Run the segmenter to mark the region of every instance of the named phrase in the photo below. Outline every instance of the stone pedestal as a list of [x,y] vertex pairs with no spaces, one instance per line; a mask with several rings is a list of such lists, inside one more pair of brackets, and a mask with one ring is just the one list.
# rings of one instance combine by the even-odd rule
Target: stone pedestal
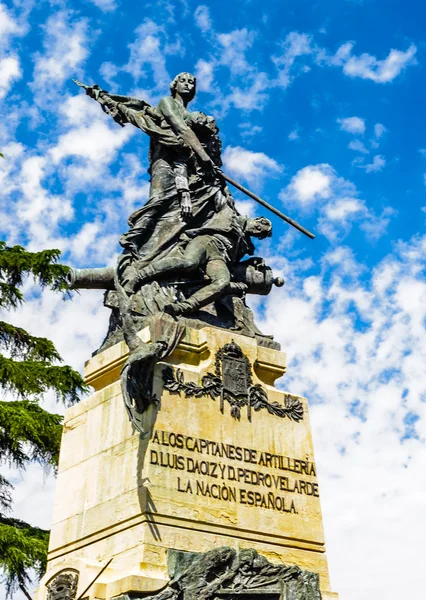
[[[133,430],[125,409],[118,375],[127,355],[127,347],[121,342],[89,360],[85,370],[86,381],[96,390],[94,394],[66,411],[50,541],[48,569],[39,587],[37,600],[46,600],[49,584],[61,570],[75,574],[78,598],[111,558],[110,564],[82,597],[105,600],[126,592],[153,593],[165,586],[168,580],[167,551],[171,549],[202,553],[222,546],[238,549],[252,548],[272,562],[294,565],[319,574],[323,598],[338,598],[330,589],[317,479],[306,399],[283,392],[274,387],[274,381],[286,372],[285,353],[259,346],[254,339],[211,327],[198,330],[190,329],[169,358],[156,366],[154,384],[158,405],[152,405],[144,415],[147,435],[143,436]],[[208,395],[210,374],[220,377],[237,399],[233,404],[226,393]],[[249,410],[239,392],[246,386],[255,386],[260,401]],[[223,347],[232,342],[240,348],[244,357],[223,358]],[[149,340],[149,329],[139,333],[144,342]]]

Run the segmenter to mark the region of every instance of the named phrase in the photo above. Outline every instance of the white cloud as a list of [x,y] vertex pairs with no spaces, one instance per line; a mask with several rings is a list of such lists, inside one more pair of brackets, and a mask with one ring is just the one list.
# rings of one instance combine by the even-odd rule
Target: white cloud
[[361,222],[360,228],[363,223],[362,219],[369,219],[369,213],[363,201],[353,197],[340,197],[338,196],[326,204],[323,212],[319,217],[317,230],[330,241],[337,242],[349,233],[355,221]]
[[263,128],[261,126],[252,124],[251,122],[245,122],[239,124],[240,133],[242,137],[247,138],[251,138],[255,135],[262,132]]
[[232,104],[235,108],[247,111],[256,110],[261,110],[264,106],[269,97],[266,91],[269,86],[269,81],[267,75],[261,71],[248,79],[247,87],[243,88],[237,87],[231,87],[231,93],[226,98],[224,103],[228,106]]
[[20,197],[16,204],[16,214],[21,224],[25,226],[25,234],[30,239],[29,244],[30,249],[49,247],[62,247],[61,240],[57,238],[57,227],[59,223],[68,221],[72,218],[74,213],[72,203],[63,196],[50,193],[43,185],[43,181],[46,177],[49,167],[47,157],[33,156],[23,161],[20,173]]
[[358,56],[351,54],[355,43],[347,42],[340,47],[334,56],[328,59],[329,64],[339,65],[343,66],[343,72],[350,77],[358,77],[371,80],[377,83],[387,83],[393,81],[406,67],[415,63],[416,46],[413,43],[405,52],[399,50],[391,49],[387,57],[382,60],[378,60],[375,56],[365,53]]
[[[218,33],[212,29],[210,21],[207,22],[208,12],[204,6],[197,14],[204,27],[208,26],[211,37],[213,51],[207,60],[202,58],[197,61],[195,69],[195,74],[197,78],[197,88],[201,91],[207,92],[215,96],[210,105],[215,111],[216,115],[221,116],[225,115],[231,107],[245,111],[262,110],[268,98],[268,91],[274,84],[270,80],[267,74],[258,70],[256,66],[247,58],[247,53],[253,45],[255,38],[255,33],[247,28],[237,29],[224,33]],[[218,86],[214,78],[222,69],[229,69],[230,82],[226,87],[230,90],[227,94],[223,91],[224,85]]]
[[210,12],[208,6],[204,5],[199,5],[196,9],[194,15],[195,20],[196,24],[201,31],[205,33],[212,29],[212,25],[211,21]]
[[366,126],[365,125],[365,120],[359,117],[353,116],[353,117],[342,118],[337,119],[337,121],[340,125],[341,130],[356,134],[364,134]]
[[103,63],[100,67],[99,71],[101,75],[107,82],[111,86],[116,87],[115,79],[118,74],[120,70],[118,66],[108,61]]
[[0,38],[3,44],[7,36],[21,33],[21,28],[16,21],[11,15],[7,9],[4,4],[0,4]]
[[371,147],[374,148],[379,148],[381,139],[386,132],[388,132],[388,130],[384,125],[380,123],[376,123],[374,127],[374,135],[373,139],[370,140]]
[[197,91],[202,91],[206,92],[213,93],[214,89],[214,77],[215,63],[207,61],[203,59],[199,59],[196,64],[195,69],[195,74],[197,81]]
[[305,167],[298,171],[291,181],[285,192],[282,192],[282,199],[289,197],[289,196],[303,206],[307,206],[320,200],[326,199],[331,196],[331,189],[332,183],[336,176],[334,171],[328,164],[322,164],[318,165]]
[[164,34],[164,29],[148,18],[135,30],[136,37],[134,42],[129,45],[130,51],[130,55],[128,63],[122,69],[131,74],[135,81],[146,78],[148,74],[145,68],[149,67],[150,71],[149,75],[153,77],[156,86],[166,88],[170,82],[171,78],[168,73],[166,67],[165,55],[162,49],[162,37]]
[[235,198],[235,204],[236,208],[239,213],[245,216],[251,217],[255,217],[260,206],[252,200],[249,199],[243,200],[239,198]]
[[261,184],[264,178],[268,176],[272,176],[276,175],[282,171],[282,167],[273,159],[261,152],[253,152],[240,147],[227,146],[223,154],[224,171],[237,177],[240,177],[253,184],[257,185]]
[[20,67],[19,58],[10,56],[5,58],[0,59],[0,100],[6,96],[14,82],[18,80],[22,77],[22,72]]
[[[118,150],[136,133],[144,137],[143,133],[129,125],[122,129],[101,111],[99,105],[84,94],[80,94],[67,99],[60,107],[62,132],[46,152],[53,169],[60,173],[65,188],[72,199],[77,191],[85,191],[87,203],[90,197],[87,190],[103,194],[117,188],[119,181],[125,186],[134,184],[134,176],[126,172],[126,179],[122,181],[117,178],[112,178],[109,172],[109,165],[116,159]],[[129,157],[129,162],[132,166],[134,173],[139,175],[141,170],[140,160],[137,166]]]
[[292,141],[299,139],[300,135],[299,137],[298,129],[296,128],[289,133],[288,138],[291,142]]
[[[28,24],[26,19],[28,11],[25,5],[18,16],[14,14],[13,9],[8,9],[4,4],[0,3],[0,100],[4,98],[9,92],[16,81],[22,78],[21,62],[17,50],[16,44],[13,43],[11,38],[25,35],[28,30]],[[10,122],[14,118],[13,109],[8,111],[8,121]],[[3,123],[2,131],[6,129]]]
[[128,44],[129,51],[129,59],[125,64],[121,65],[114,64],[109,61],[104,62],[100,68],[100,72],[110,85],[115,85],[115,78],[121,72],[128,73],[136,84],[140,85],[145,80],[149,81],[149,90],[138,89],[128,92],[134,95],[138,95],[149,101],[154,102],[167,91],[172,78],[169,74],[166,65],[166,56],[175,55],[182,57],[185,53],[185,45],[179,34],[171,35],[167,30],[165,25],[160,25],[147,17],[136,29],[134,41]]
[[372,219],[371,219],[369,214],[365,219],[360,225],[360,229],[364,231],[369,239],[373,241],[380,239],[382,236],[386,235],[387,229],[392,217],[394,217],[398,214],[396,210],[388,206],[383,209],[381,214]]
[[[356,135],[363,135],[366,130],[366,124],[364,119],[354,116],[355,117],[341,118],[337,119],[337,121],[340,125],[340,129]],[[373,160],[372,165],[364,165],[361,158],[356,159],[353,164],[356,164],[361,167],[366,169],[366,172],[369,172],[382,169],[385,164],[384,157],[377,155]],[[380,144],[379,141],[387,130],[387,129],[382,123],[376,123],[374,127],[374,136],[369,141],[370,148],[378,148]],[[348,148],[357,152],[364,154],[368,154],[370,151],[362,141],[358,139],[354,139],[348,144]]]
[[57,163],[69,156],[75,156],[95,162],[111,162],[114,158],[115,151],[123,145],[133,132],[131,127],[122,128],[116,127],[112,129],[108,125],[105,119],[101,120],[99,119],[87,126],[83,126],[78,128],[74,128],[60,137],[56,146],[51,149],[50,153],[54,162]]
[[[414,64],[416,48],[413,44],[406,52],[391,50],[387,58],[381,61],[368,54],[364,54],[359,57],[353,54],[354,42],[343,43],[335,54],[331,54],[325,49],[316,44],[311,35],[295,31],[289,32],[280,46],[280,53],[271,57],[277,69],[276,77],[271,77],[267,72],[259,71],[257,61],[249,59],[248,54],[255,42],[257,32],[244,28],[225,33],[218,33],[212,28],[209,11],[204,4],[198,7],[196,14],[199,26],[211,36],[213,50],[208,59],[200,58],[197,64],[198,75],[200,79],[200,89],[215,95],[211,105],[223,115],[233,106],[244,111],[262,110],[268,100],[270,90],[277,87],[286,88],[292,84],[295,77],[310,70],[312,64],[342,67],[346,75],[362,77],[381,83],[392,81],[408,64]],[[213,74],[221,67],[229,68],[231,93],[223,94],[214,83]],[[356,117],[341,120],[343,127],[346,120],[351,128],[350,119],[358,119],[358,129],[346,129],[354,133],[360,133],[363,121]],[[238,84],[233,86],[233,81],[238,78]],[[357,126],[354,121],[353,128]]]
[[117,6],[115,0],[88,0],[91,2],[104,12],[110,12],[116,9]]
[[254,33],[245,28],[238,30],[234,30],[228,33],[221,33],[216,35],[222,51],[218,60],[219,64],[228,66],[232,74],[239,75],[243,75],[253,70],[245,55],[247,50],[253,45],[254,39]]
[[352,140],[348,145],[348,148],[352,150],[366,154],[368,154],[369,150],[365,147],[364,143],[357,139],[354,139],[356,140]]
[[[97,262],[115,252],[116,244],[120,230],[125,228],[125,217],[134,210],[136,202],[143,203],[146,198],[147,186],[145,167],[139,158],[135,163],[132,155],[125,156],[124,165],[115,179],[108,169],[116,157],[116,153],[136,130],[131,127],[121,128],[100,111],[98,105],[82,94],[65,99],[61,105],[59,111],[62,133],[48,144],[42,144],[39,150],[24,153],[20,145],[6,145],[3,149],[8,158],[0,164],[0,173],[2,205],[2,219],[9,241],[25,243],[32,250],[48,247],[57,247],[68,252],[78,261],[91,260]],[[74,224],[73,234],[63,235],[63,227],[75,217],[75,198],[78,191],[85,191],[85,226]],[[52,193],[50,182],[53,174],[60,180],[57,193]],[[108,194],[117,194],[121,200],[109,198]],[[102,202],[94,199],[99,193],[103,193]]]
[[[27,23],[20,19],[15,18],[11,11],[8,10],[4,4],[0,4],[0,46],[5,47],[8,45],[10,37],[23,35],[27,31],[28,27]],[[23,17],[25,18],[26,9],[23,12]]]
[[[325,254],[315,274],[307,275],[281,254],[267,259],[286,280],[286,287],[271,294],[266,301],[266,311],[258,315],[258,323],[265,333],[275,332],[289,358],[284,389],[308,396],[321,490],[321,500],[333,590],[346,600],[379,597],[386,589],[386,597],[392,600],[415,594],[423,578],[423,554],[419,552],[426,530],[418,518],[426,499],[426,490],[423,483],[417,486],[414,495],[412,485],[426,460],[425,430],[426,421],[424,365],[426,361],[426,340],[423,332],[426,315],[426,283],[423,274],[426,240],[425,235],[397,246],[369,273],[348,248],[341,247]],[[374,549],[365,561],[365,548]],[[413,573],[407,584],[406,572]]]
[[376,123],[374,127],[374,133],[376,138],[379,139],[384,135],[384,133],[388,131],[386,127],[382,124],[380,123]]
[[373,159],[373,162],[362,167],[366,169],[366,173],[376,172],[380,171],[385,167],[386,163],[386,161],[384,157],[380,155],[376,155]]
[[358,191],[353,183],[339,176],[330,164],[319,164],[317,165],[309,165],[299,170],[292,178],[289,184],[280,192],[279,197],[285,205],[294,205],[318,217],[316,229],[330,241],[335,243],[348,235],[355,222],[369,239],[373,240],[384,234],[391,218],[396,212],[389,207],[385,208],[380,216],[372,210],[368,209],[364,200],[360,199]]
[[[313,51],[312,43],[312,39],[309,35],[296,32],[290,32],[286,37],[282,45],[283,52],[281,55],[273,57],[273,60],[278,69],[277,85],[281,87],[286,88],[290,85],[295,76],[292,72],[294,66],[297,58],[310,55]],[[303,67],[302,67],[302,72],[307,70]]]
[[332,220],[343,221],[352,215],[356,213],[365,211],[365,207],[364,203],[357,199],[353,198],[339,198],[335,203],[327,205],[325,213],[326,218]]
[[61,122],[65,129],[70,128],[76,128],[83,125],[88,126],[92,124],[94,120],[108,122],[108,120],[103,114],[98,104],[82,92],[78,93],[79,88],[75,88],[77,93],[75,95],[67,97],[59,107]]
[[86,19],[73,20],[72,12],[60,11],[50,16],[45,27],[43,44],[46,50],[42,53],[38,52],[35,55],[32,88],[34,92],[36,101],[44,105],[51,100],[52,90],[60,86],[67,79],[79,74],[81,66],[89,55],[88,47],[90,42],[88,23]]

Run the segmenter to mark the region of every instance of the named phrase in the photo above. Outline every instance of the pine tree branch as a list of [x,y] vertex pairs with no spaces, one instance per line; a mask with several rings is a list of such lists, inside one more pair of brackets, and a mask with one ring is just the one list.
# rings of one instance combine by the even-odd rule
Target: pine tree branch
[[47,412],[32,401],[22,400],[24,401],[0,401],[0,457],[17,467],[24,468],[29,461],[36,461],[50,464],[56,466],[58,462],[63,416]]
[[26,360],[49,361],[63,361],[51,341],[45,338],[37,337],[31,335],[23,329],[2,321],[0,321],[0,346],[7,350],[14,359],[18,358]]
[[0,515],[5,512],[9,512],[11,510],[12,502],[11,490],[13,489],[13,485],[3,476],[0,473]]
[[0,354],[0,387],[20,397],[36,396],[37,397],[51,389],[56,393],[57,399],[62,401],[68,406],[74,404],[79,401],[79,394],[87,392],[89,389],[82,378],[80,374],[68,366],[54,366],[44,362],[28,360],[24,361],[15,361],[11,358],[6,358]]
[[31,582],[31,578],[29,572],[32,568],[36,571],[38,578],[42,575],[46,567],[49,532],[45,530],[35,527],[17,519],[0,517],[0,567],[5,575],[6,591],[7,597],[11,597],[12,593],[18,588]]
[[0,306],[7,308],[16,308],[22,301],[22,294],[18,288],[22,285],[27,276],[32,275],[41,287],[47,287],[55,291],[61,291],[68,292],[69,288],[66,278],[69,268],[57,263],[61,251],[55,249],[38,252],[29,252],[19,245],[8,247],[4,241],[0,241]]
[[16,308],[22,303],[23,299],[23,295],[19,288],[15,286],[9,284],[1,280],[2,275],[0,270],[0,306],[7,308]]
[[[0,461],[6,461],[22,469],[32,460],[57,466],[62,428],[62,417],[43,410],[36,401],[45,391],[54,390],[58,399],[69,405],[78,401],[78,395],[89,390],[80,374],[67,366],[57,366],[50,363],[62,360],[51,341],[33,336],[23,329],[0,321],[0,347],[6,352],[7,357],[0,354],[0,387],[23,399],[9,402],[0,401]],[[19,588],[30,599],[27,589],[32,568],[40,577],[45,569],[47,557],[48,532],[13,518],[6,518],[4,512],[11,509],[11,484],[0,474],[0,570],[5,573],[7,597]],[[58,263],[60,250],[47,250],[40,252],[29,252],[20,246],[8,247],[5,242],[0,241],[0,308],[8,309],[17,307],[25,300],[20,289],[27,277],[32,277],[41,287],[68,293],[69,288],[66,279],[69,268]]]
[[11,510],[12,502],[11,490],[13,489],[13,485],[3,476],[0,473],[0,515],[5,512],[9,512]]

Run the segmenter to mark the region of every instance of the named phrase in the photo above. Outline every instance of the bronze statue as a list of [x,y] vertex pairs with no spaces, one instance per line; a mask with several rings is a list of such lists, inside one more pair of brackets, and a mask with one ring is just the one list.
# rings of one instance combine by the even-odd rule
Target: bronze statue
[[[122,375],[123,390],[130,417],[139,430],[138,416],[152,399],[150,392],[152,374],[156,361],[170,353],[178,342],[187,323],[196,328],[209,324],[234,330],[257,339],[260,344],[277,347],[271,336],[262,335],[254,323],[253,316],[244,299],[247,293],[268,294],[273,284],[283,286],[283,280],[274,278],[270,269],[261,258],[253,257],[254,247],[250,237],[262,239],[272,234],[272,223],[263,217],[252,219],[239,215],[226,181],[232,183],[278,215],[311,237],[310,232],[226,176],[221,170],[221,144],[215,119],[201,112],[189,112],[188,107],[196,92],[196,77],[185,72],[176,76],[170,86],[171,95],[162,98],[156,107],[135,98],[110,94],[96,86],[86,86],[76,81],[119,125],[132,124],[150,136],[149,160],[150,190],[148,201],[129,217],[129,230],[119,238],[123,250],[116,269],[70,270],[70,282],[73,287],[103,287],[106,291],[105,303],[112,311],[109,331],[101,350],[124,338],[130,349],[130,356]],[[151,344],[143,344],[135,334],[148,323],[151,328]],[[243,261],[245,255],[253,256]],[[144,374],[141,382],[141,368]]]
[[144,267],[137,271],[137,284],[173,273],[191,273],[198,268],[202,268],[205,275],[210,281],[183,301],[174,303],[164,308],[167,312],[176,315],[194,312],[218,298],[224,293],[243,292],[247,289],[247,285],[241,282],[231,282],[230,266],[238,262],[246,254],[252,255],[255,250],[249,236],[263,239],[272,235],[272,225],[270,221],[262,217],[251,219],[247,219],[238,215],[234,209],[227,206],[213,216],[207,223],[196,230],[187,230],[180,238],[178,244],[166,257],[154,260]]

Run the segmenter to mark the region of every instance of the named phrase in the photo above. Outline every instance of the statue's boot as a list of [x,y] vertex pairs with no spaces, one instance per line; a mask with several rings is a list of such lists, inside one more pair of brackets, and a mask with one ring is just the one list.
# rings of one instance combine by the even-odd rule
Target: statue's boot
[[121,276],[121,284],[127,295],[133,294],[135,286],[138,280],[138,274],[135,268],[130,264],[123,272]]

